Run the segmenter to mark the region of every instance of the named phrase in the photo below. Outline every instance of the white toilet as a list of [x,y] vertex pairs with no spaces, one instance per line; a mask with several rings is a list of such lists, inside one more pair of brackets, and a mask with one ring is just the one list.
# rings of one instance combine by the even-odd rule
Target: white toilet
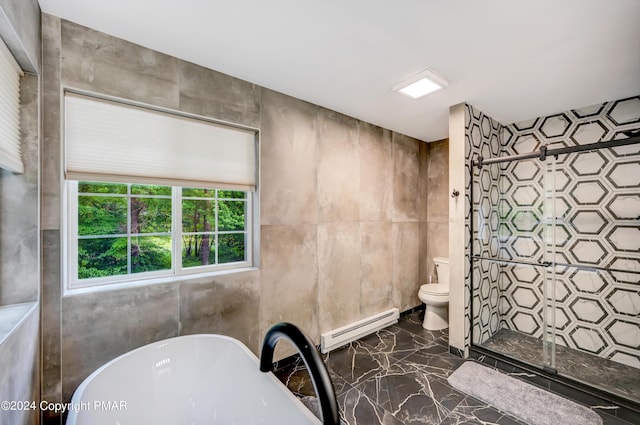
[[423,324],[423,328],[429,330],[440,330],[448,328],[449,279],[449,258],[435,257],[433,260],[436,266],[436,271],[438,283],[434,284],[426,284],[421,286],[419,292],[418,297],[426,306]]

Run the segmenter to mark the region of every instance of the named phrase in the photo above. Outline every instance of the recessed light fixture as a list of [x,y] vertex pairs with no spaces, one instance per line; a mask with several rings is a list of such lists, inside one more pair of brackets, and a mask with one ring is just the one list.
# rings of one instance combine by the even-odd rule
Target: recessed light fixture
[[448,82],[441,76],[429,69],[425,69],[393,86],[394,90],[399,92],[414,99],[416,99],[435,91],[439,90],[448,86]]

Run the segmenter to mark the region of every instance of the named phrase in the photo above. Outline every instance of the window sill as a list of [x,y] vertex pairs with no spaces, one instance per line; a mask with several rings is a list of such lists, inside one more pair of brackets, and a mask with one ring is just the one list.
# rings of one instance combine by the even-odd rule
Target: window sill
[[105,284],[75,288],[63,288],[63,298],[94,293],[117,290],[136,288],[169,283],[176,283],[203,279],[234,274],[252,272],[259,270],[257,267],[246,267],[241,268],[213,271],[181,275],[130,281],[110,284]]
[[27,303],[8,305],[0,306],[0,346],[4,344],[4,342],[11,333],[20,326],[25,319],[29,316],[37,304],[36,302],[27,302]]

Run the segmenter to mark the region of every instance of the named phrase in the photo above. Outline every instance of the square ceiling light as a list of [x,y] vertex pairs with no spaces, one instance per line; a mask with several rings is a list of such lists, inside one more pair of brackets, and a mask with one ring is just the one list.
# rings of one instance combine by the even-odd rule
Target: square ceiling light
[[448,86],[448,82],[441,76],[429,69],[425,69],[393,86],[394,90],[399,92],[414,99],[417,99],[430,93],[444,88]]

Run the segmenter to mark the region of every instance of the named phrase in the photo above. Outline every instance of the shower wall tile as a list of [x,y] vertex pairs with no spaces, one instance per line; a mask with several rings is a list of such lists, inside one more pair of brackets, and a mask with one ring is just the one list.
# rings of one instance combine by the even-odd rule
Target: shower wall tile
[[[471,105],[466,105],[465,120],[465,134],[467,159],[465,167],[467,186],[465,192],[465,225],[467,234],[465,238],[465,254],[468,259],[472,255],[484,258],[497,258],[500,252],[497,242],[499,238],[500,224],[497,211],[500,204],[499,188],[500,167],[493,165],[485,166],[481,169],[469,166],[470,161],[480,156],[487,158],[498,156],[501,147],[502,125]],[[465,279],[468,296],[473,308],[468,314],[472,327],[471,339],[474,344],[481,344],[497,332],[502,319],[499,313],[499,278],[497,265],[493,264],[486,260],[481,261],[475,260],[473,270]]]
[[407,222],[419,220],[418,202],[419,186],[419,144],[420,142],[407,136],[399,134],[394,132],[392,135],[393,155],[393,201],[392,220],[395,222]]
[[419,279],[419,223],[392,223],[392,230],[393,270],[394,305],[403,311],[419,305],[418,292],[420,284]]
[[359,155],[358,129],[357,120],[320,107],[318,114],[318,155],[317,180],[318,223],[355,222],[359,219],[360,162]]
[[348,223],[320,224],[317,228],[318,258],[318,294],[319,332],[323,333],[346,325],[361,319],[360,308],[362,302],[361,298],[360,235],[360,223]]
[[389,160],[392,156],[392,136],[390,131],[370,124],[358,121],[359,133],[360,183],[360,222],[391,221],[391,210],[393,175],[393,163]]
[[179,109],[179,95],[177,65],[178,59],[73,23],[63,19],[61,27],[62,40],[61,49],[61,83],[63,87],[71,87],[146,103],[152,105],[175,109]]
[[114,291],[110,291],[107,297],[103,292],[62,298],[61,368],[64,373],[62,377],[62,392],[63,400],[69,400],[72,394],[83,379],[100,366],[118,356],[143,345],[179,335],[178,284],[171,283]]
[[[512,258],[528,257],[541,261],[544,255],[551,261],[545,240],[545,217],[553,217],[551,205],[555,207],[556,262],[621,270],[626,273],[556,267],[555,295],[557,304],[555,315],[556,343],[640,368],[640,322],[636,311],[623,301],[637,292],[640,281],[640,246],[637,232],[640,207],[640,180],[636,177],[640,168],[640,149],[637,144],[625,147],[564,155],[552,161],[547,176],[553,176],[553,186],[544,181],[545,167],[537,159],[508,164],[504,172],[502,194],[505,201],[502,252]],[[504,128],[503,155],[534,151],[543,146],[550,148],[585,144],[626,137],[623,132],[640,130],[640,95],[510,125]],[[501,296],[503,326],[538,337],[542,336],[543,314],[541,288],[544,281],[544,273],[523,268],[504,268],[502,278],[504,290]],[[550,187],[555,187],[555,203],[545,202],[545,193]]]
[[254,270],[247,272],[217,275],[211,278],[201,278],[191,281],[181,282],[179,286],[180,312],[180,335],[205,333],[226,335],[238,339],[258,356],[261,344],[259,331],[260,323],[259,316],[260,290],[259,271]]
[[360,224],[360,265],[361,269],[360,284],[360,309],[362,317],[367,317],[395,306],[393,302],[393,258],[390,254],[390,248],[392,244],[392,224],[388,222],[373,223],[364,222]]
[[256,85],[222,73],[181,60],[177,60],[180,110],[207,117],[214,117],[219,120],[259,128],[260,124],[260,100],[261,88]]
[[[277,225],[261,226],[261,283],[262,289],[260,302],[261,320],[261,338],[271,325],[284,321],[296,324],[315,341],[319,341],[318,322],[318,262],[316,225],[299,224],[297,225]],[[285,351],[280,343],[276,350],[276,357],[279,359],[295,353],[288,344]]]
[[[472,209],[473,253],[484,257],[533,262],[552,261],[550,245],[551,236],[544,221],[555,217],[555,262],[622,270],[626,272],[583,270],[572,267],[557,267],[554,287],[556,343],[637,367],[640,363],[640,322],[631,302],[623,301],[636,292],[640,277],[640,248],[633,233],[637,226],[637,216],[632,213],[639,200],[640,180],[632,178],[637,174],[633,168],[640,162],[640,149],[635,146],[558,156],[545,174],[545,164],[536,159],[474,169]],[[640,97],[636,96],[501,127],[472,107],[467,107],[467,146],[472,155],[491,157],[531,152],[546,146],[550,148],[583,144],[625,137],[622,132],[640,129]],[[486,341],[499,327],[519,331],[540,338],[543,333],[544,267],[497,265],[488,261],[476,261],[473,273],[473,335],[475,343]],[[497,127],[500,147],[496,149],[493,133]],[[545,201],[553,189],[555,202]],[[497,313],[494,284],[498,281]]]
[[260,219],[262,225],[278,224],[317,223],[317,168],[318,158],[317,135],[317,121],[318,107],[313,105],[267,89],[262,89],[262,114],[260,164]]

